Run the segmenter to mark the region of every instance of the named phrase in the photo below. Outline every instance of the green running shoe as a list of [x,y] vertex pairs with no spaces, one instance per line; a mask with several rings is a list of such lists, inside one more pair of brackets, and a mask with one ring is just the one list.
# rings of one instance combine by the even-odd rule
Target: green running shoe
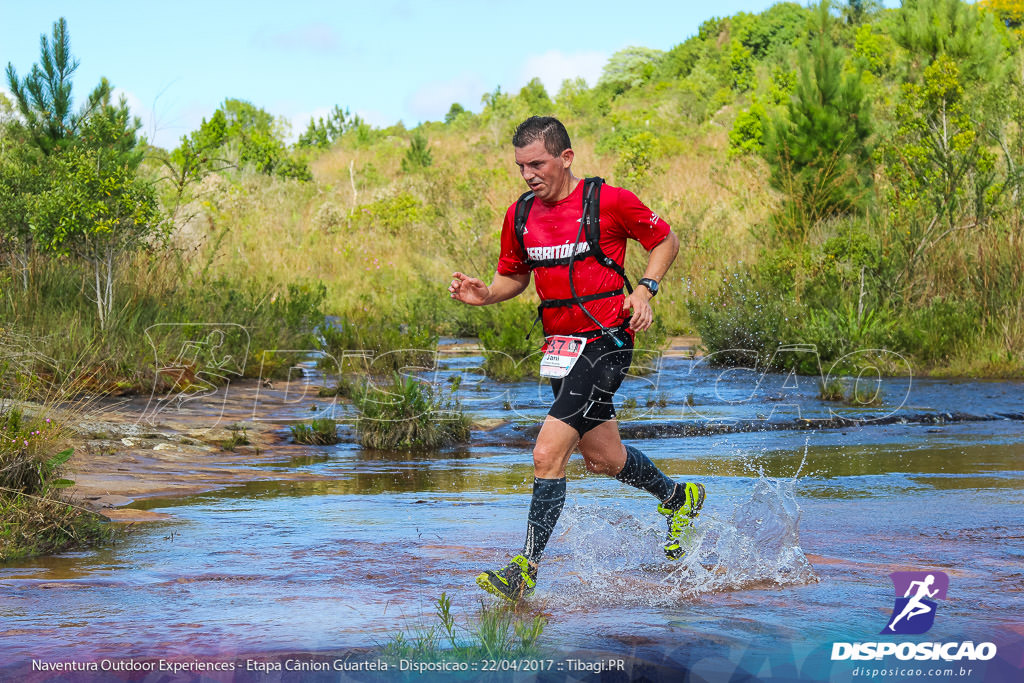
[[531,567],[525,555],[516,555],[505,567],[497,571],[487,570],[477,576],[476,581],[481,588],[493,594],[513,602],[529,595],[533,592],[536,583],[537,573],[537,568]]
[[681,559],[687,551],[681,546],[688,545],[693,527],[694,521],[703,505],[705,498],[705,487],[701,484],[688,482],[683,484],[685,500],[682,505],[677,508],[669,508],[662,504],[658,504],[658,512],[666,516],[668,527],[667,539],[663,547],[666,557],[670,560],[676,560]]

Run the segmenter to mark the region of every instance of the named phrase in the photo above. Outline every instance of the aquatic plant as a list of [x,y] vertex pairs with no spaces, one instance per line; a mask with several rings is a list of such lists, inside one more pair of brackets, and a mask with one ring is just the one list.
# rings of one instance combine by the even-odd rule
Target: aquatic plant
[[228,451],[234,451],[238,446],[249,445],[251,442],[248,437],[246,428],[233,425],[227,428],[231,433],[230,437],[222,442],[222,447]]
[[431,449],[466,441],[469,437],[469,418],[463,413],[461,404],[456,397],[459,381],[452,382],[448,390],[441,390],[413,376],[402,376],[395,372],[388,386],[380,387],[369,380],[353,398],[353,404],[361,411],[356,426],[363,447],[386,450]]
[[435,615],[439,623],[426,627],[415,628],[395,634],[381,648],[381,655],[387,659],[405,659],[470,661],[484,659],[512,659],[540,655],[538,643],[548,620],[542,615],[520,616],[515,608],[505,605],[481,606],[474,616],[467,619],[465,625],[457,625],[449,596],[444,591],[435,603]]
[[339,440],[337,433],[337,422],[330,418],[314,418],[308,423],[301,423],[289,426],[295,443],[320,446],[336,444]]
[[824,401],[843,401],[845,396],[845,389],[840,379],[833,379],[827,382],[822,379],[818,381],[819,398]]

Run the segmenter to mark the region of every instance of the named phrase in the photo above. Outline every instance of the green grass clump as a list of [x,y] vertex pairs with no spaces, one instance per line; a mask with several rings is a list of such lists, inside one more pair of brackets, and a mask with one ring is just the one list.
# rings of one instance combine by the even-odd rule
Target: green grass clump
[[463,412],[460,403],[455,396],[459,383],[455,381],[446,392],[412,376],[402,376],[395,372],[389,386],[379,387],[370,380],[353,398],[353,404],[361,411],[356,426],[363,447],[384,450],[431,449],[468,441],[470,420]]
[[475,616],[463,626],[458,625],[451,611],[451,599],[444,592],[436,602],[435,614],[439,622],[429,627],[396,634],[382,648],[382,657],[394,660],[405,659],[463,661],[486,659],[511,659],[541,655],[538,643],[547,622],[545,617],[536,614],[532,619],[520,617],[511,607],[503,605],[490,607],[482,606]]
[[112,532],[101,516],[72,504],[65,490],[75,483],[61,476],[66,464],[73,453],[72,449],[58,450],[58,443],[63,437],[62,428],[42,413],[29,415],[11,401],[3,400],[0,404],[0,563],[31,556],[58,552],[72,548],[100,544],[110,539]]
[[337,444],[339,440],[337,433],[337,422],[330,418],[314,418],[308,423],[301,423],[289,426],[295,443],[320,446]]
[[840,379],[833,379],[829,381],[819,380],[818,384],[819,392],[819,398],[824,401],[838,402],[844,400],[845,396],[845,389]]

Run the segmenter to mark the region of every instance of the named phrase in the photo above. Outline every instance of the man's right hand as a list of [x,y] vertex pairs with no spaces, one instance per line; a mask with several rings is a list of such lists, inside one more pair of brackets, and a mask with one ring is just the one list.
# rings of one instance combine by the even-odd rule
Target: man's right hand
[[464,303],[477,306],[484,305],[487,301],[490,292],[488,287],[482,280],[470,277],[460,272],[455,272],[449,289],[451,298],[455,299]]

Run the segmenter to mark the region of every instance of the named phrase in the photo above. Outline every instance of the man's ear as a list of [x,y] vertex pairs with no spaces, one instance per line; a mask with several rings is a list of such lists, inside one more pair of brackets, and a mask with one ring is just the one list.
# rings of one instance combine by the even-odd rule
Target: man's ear
[[561,157],[564,168],[569,169],[574,159],[574,151],[570,148],[565,150],[561,153]]

